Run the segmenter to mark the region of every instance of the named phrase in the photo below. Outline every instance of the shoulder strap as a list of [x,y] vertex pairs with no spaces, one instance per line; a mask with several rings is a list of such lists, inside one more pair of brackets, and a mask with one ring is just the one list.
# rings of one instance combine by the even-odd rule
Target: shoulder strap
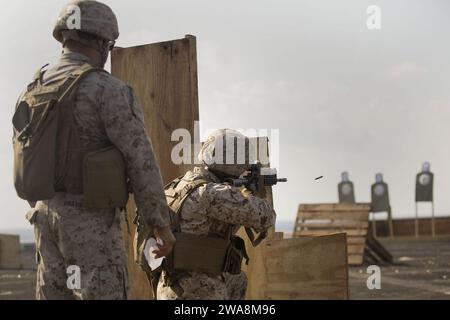
[[[71,82],[63,93],[59,97],[57,100],[51,100],[46,106],[41,116],[34,129],[34,131],[37,131],[47,116],[49,111],[51,110],[72,92],[75,87],[89,74],[95,71],[106,72],[105,70],[91,67],[83,66],[78,74],[74,74],[76,77],[71,80],[67,80]],[[42,70],[41,72],[41,78],[42,76]]]
[[79,70],[80,71],[75,73],[72,75],[76,77],[74,79],[72,82],[60,97],[57,102],[61,102],[66,96],[72,92],[72,91],[86,76],[95,71],[107,73],[108,72],[103,69],[98,68],[94,68],[89,65],[84,65],[86,66],[82,66]]
[[179,215],[183,206],[184,202],[192,192],[193,192],[201,186],[209,183],[205,180],[200,178],[189,182],[180,190],[175,189],[182,181],[186,181],[181,178],[177,178],[169,184],[165,192],[167,202],[171,212],[170,217],[172,227],[175,231],[180,232]]
[[257,238],[255,240],[255,235],[252,228],[245,227],[245,230],[248,237],[250,241],[253,246],[254,247],[258,246],[267,236],[267,232],[263,232],[259,234]]
[[177,214],[180,212],[182,205],[189,195],[199,187],[208,183],[205,179],[196,179],[188,183],[180,190],[176,190],[176,188],[180,182],[185,181],[181,178],[177,178],[168,185],[165,192],[168,201],[168,204],[172,211]]
[[43,75],[45,74],[46,70],[44,70],[49,64],[47,63],[38,70],[37,71],[34,76],[33,78],[34,82],[39,82],[42,86],[43,82]]

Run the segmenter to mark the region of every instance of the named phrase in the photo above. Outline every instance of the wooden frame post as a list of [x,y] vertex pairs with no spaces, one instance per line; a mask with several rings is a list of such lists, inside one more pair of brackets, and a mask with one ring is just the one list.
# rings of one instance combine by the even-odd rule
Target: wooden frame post
[[374,237],[376,238],[377,236],[376,217],[375,219],[376,215],[375,212],[372,212],[372,232]]
[[389,234],[392,239],[394,236],[394,230],[392,216],[392,211],[390,206],[389,205],[388,216],[389,233]]
[[419,236],[419,229],[418,212],[418,204],[419,203],[415,202],[415,237],[418,238]]
[[435,228],[435,220],[434,205],[434,201],[431,202],[432,210],[431,227],[432,238],[433,237],[437,236],[436,235]]

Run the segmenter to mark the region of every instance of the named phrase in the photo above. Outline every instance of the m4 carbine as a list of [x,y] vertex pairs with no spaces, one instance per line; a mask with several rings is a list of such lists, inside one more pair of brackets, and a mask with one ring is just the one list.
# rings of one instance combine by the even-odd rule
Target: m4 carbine
[[244,187],[253,192],[256,193],[260,191],[259,188],[262,183],[262,186],[273,186],[280,182],[287,182],[286,178],[278,179],[276,169],[262,167],[261,162],[256,162],[258,163],[252,165],[248,173],[240,178],[238,179],[229,179],[225,182],[231,183],[230,184],[235,187]]

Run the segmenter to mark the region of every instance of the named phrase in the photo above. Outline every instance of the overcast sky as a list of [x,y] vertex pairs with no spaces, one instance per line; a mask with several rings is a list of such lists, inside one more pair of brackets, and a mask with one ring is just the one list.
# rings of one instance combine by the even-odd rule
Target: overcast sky
[[[120,23],[121,35],[117,45],[124,47],[181,38],[187,33],[198,37],[198,52],[200,115],[203,128],[222,127],[268,129],[280,129],[280,155],[279,174],[289,178],[289,183],[275,187],[275,203],[279,220],[294,220],[298,203],[336,202],[340,171],[347,170],[355,185],[357,202],[370,202],[370,188],[376,172],[382,172],[389,186],[394,218],[410,216],[414,211],[414,179],[423,162],[428,160],[435,175],[436,214],[450,214],[450,170],[448,141],[450,136],[450,2],[445,0],[335,1],[274,0],[220,1],[203,0],[115,1],[106,1],[115,10]],[[11,119],[17,97],[40,66],[56,60],[60,52],[60,45],[51,37],[52,25],[60,8],[66,1],[52,0],[17,0],[3,2],[0,14],[1,51],[0,100],[0,204],[0,229],[28,227],[24,215],[28,206],[16,196],[12,182]],[[381,30],[368,30],[366,26],[366,9],[371,3],[381,7]],[[428,206],[421,207],[422,216],[429,214]],[[324,175],[323,179],[315,181],[315,177]]]

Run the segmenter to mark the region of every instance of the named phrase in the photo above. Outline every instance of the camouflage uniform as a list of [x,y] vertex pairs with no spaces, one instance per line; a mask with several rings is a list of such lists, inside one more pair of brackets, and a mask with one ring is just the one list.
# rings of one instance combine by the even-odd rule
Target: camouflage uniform
[[[35,207],[27,215],[28,220],[34,224],[37,244],[37,260],[38,264],[37,299],[126,299],[128,286],[126,263],[121,226],[121,211],[117,209],[89,211],[83,207],[83,196],[59,192],[53,199],[38,202]],[[166,227],[168,218],[167,205],[164,195],[161,176],[144,125],[143,113],[131,88],[107,73],[93,72],[81,82],[74,103],[74,111],[75,127],[78,133],[83,147],[95,148],[102,146],[106,142],[112,142],[123,154],[137,205],[146,224],[155,227]],[[94,65],[85,55],[66,51],[57,65],[45,73],[44,82],[48,84],[87,63]],[[81,270],[81,290],[68,291],[66,268],[71,265],[79,266]]]
[[[242,226],[251,227],[260,232],[268,230],[275,223],[275,213],[266,200],[251,195],[247,198],[243,196],[240,189],[224,184],[211,172],[205,168],[196,167],[193,171],[187,172],[183,179],[194,180],[200,177],[209,182],[191,193],[184,203],[181,211],[180,222],[181,232],[203,236],[214,234],[224,238],[231,224],[235,233]],[[163,273],[158,286],[158,299],[162,300],[169,299],[217,299],[221,300],[232,299],[244,299],[247,285],[247,278],[243,272],[239,275],[222,274],[218,276],[212,276],[203,272],[184,272]]]

